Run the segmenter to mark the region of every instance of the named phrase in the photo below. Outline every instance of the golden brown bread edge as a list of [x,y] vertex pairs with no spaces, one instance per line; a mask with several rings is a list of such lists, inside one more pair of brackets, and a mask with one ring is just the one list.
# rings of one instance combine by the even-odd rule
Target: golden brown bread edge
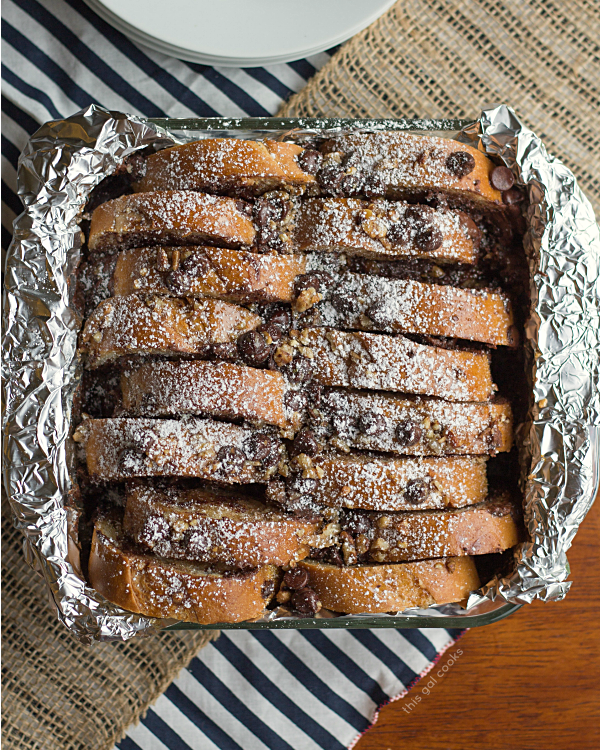
[[255,228],[248,214],[251,206],[239,200],[189,191],[159,191],[121,196],[102,204],[93,211],[88,241],[90,252],[103,251],[113,252],[127,248],[154,245],[223,245],[227,247],[251,247],[256,236]]
[[419,197],[431,191],[441,192],[457,205],[469,204],[484,209],[497,209],[503,206],[503,194],[491,184],[490,179],[495,166],[485,154],[470,146],[451,139],[394,132],[362,133],[338,136],[327,141],[321,147],[325,162],[343,163],[342,174],[362,177],[366,183],[376,183],[376,189],[390,199]]
[[174,488],[159,489],[148,485],[134,485],[128,489],[122,528],[128,537],[160,557],[225,564],[240,568],[254,567],[267,564],[289,566],[308,556],[310,548],[331,545],[337,529],[334,524],[327,524],[326,528],[318,521],[302,519],[274,509],[251,497],[209,489],[181,490]]
[[276,371],[265,370],[224,362],[190,361],[153,361],[128,367],[121,376],[121,389],[124,411],[131,416],[157,417],[205,414],[225,419],[245,420],[254,424],[271,424],[292,432],[300,426],[301,414],[286,407],[286,398],[290,392],[290,388],[282,374]]
[[123,540],[119,519],[113,516],[97,519],[94,529],[88,568],[90,585],[107,599],[129,611],[156,618],[173,618],[181,621],[208,624],[223,622],[239,622],[260,617],[273,595],[279,573],[277,566],[267,565],[243,571],[220,571],[208,565],[159,558],[134,551]]
[[87,418],[79,425],[73,436],[74,441],[82,443],[85,450],[87,468],[92,481],[121,481],[138,477],[169,476],[193,477],[233,484],[265,483],[277,470],[277,466],[284,457],[283,446],[278,437],[267,430],[259,431],[229,423],[197,418],[177,419],[132,419],[128,418],[98,419]]
[[470,592],[479,588],[480,582],[474,562],[470,556],[408,563],[376,564],[363,564],[339,567],[331,564],[309,560],[300,561],[297,566],[308,573],[308,586],[314,590],[323,608],[346,614],[376,613],[394,613],[415,607],[420,608],[460,601],[466,598]]
[[243,197],[256,196],[273,189],[284,188],[301,191],[315,182],[314,176],[303,170],[297,160],[305,150],[297,144],[272,140],[256,141],[228,138],[208,138],[197,141],[164,149],[147,157],[145,174],[133,187],[136,192],[160,190],[194,190],[230,194]]
[[243,333],[257,328],[262,322],[261,318],[244,307],[212,298],[190,299],[155,296],[130,295],[126,297],[114,297],[102,302],[87,319],[80,340],[80,349],[87,354],[86,367],[95,368],[122,356],[132,355],[203,354],[210,345],[233,342]]
[[160,247],[132,248],[119,253],[112,277],[112,288],[114,296],[123,296],[139,293],[151,293],[164,295],[207,296],[237,302],[291,302],[293,298],[294,282],[296,277],[305,273],[307,268],[307,256],[263,254],[239,250],[206,246],[205,247]]

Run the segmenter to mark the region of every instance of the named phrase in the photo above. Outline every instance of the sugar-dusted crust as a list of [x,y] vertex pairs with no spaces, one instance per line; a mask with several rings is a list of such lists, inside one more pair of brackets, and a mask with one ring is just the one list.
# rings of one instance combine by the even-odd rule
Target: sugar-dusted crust
[[[308,483],[289,483],[282,498],[283,504],[302,509],[303,504],[308,501],[332,507],[343,507],[353,509],[388,511],[408,511],[447,508],[457,508],[483,502],[487,495],[486,457],[401,458],[397,457],[382,457],[360,453],[341,454],[337,453],[326,453],[313,458],[316,479]],[[307,498],[302,496],[303,490],[309,494]]]
[[519,515],[516,502],[507,494],[497,496],[478,505],[454,510],[437,510],[390,514],[382,513],[372,513],[364,514],[371,528],[354,539],[359,546],[361,541],[368,547],[368,558],[379,563],[412,561],[440,557],[488,554],[501,552],[517,544],[519,540],[517,521]]
[[316,328],[303,331],[306,345],[312,353],[313,380],[323,385],[394,391],[435,396],[454,401],[484,401],[490,399],[494,392],[487,353],[450,350],[418,344],[403,337],[369,333],[340,331]]
[[257,431],[228,423],[196,418],[172,419],[147,419],[116,418],[112,419],[85,419],[74,434],[75,440],[84,444],[89,475],[94,480],[120,481],[131,478],[157,476],[173,476],[196,477],[230,483],[246,483],[265,482],[276,470],[279,459],[283,454],[283,448],[276,436],[270,435],[272,448],[266,462],[254,460],[252,442]]
[[349,273],[342,276],[328,297],[317,304],[319,325],[338,328],[393,333],[414,333],[463,339],[486,343],[495,346],[502,345],[517,346],[518,340],[510,302],[505,294],[469,289],[462,289],[410,280],[394,280],[362,274]]
[[137,248],[127,250],[119,254],[112,278],[112,288],[114,296],[123,296],[136,293],[154,293],[167,295],[206,296],[241,302],[258,302],[265,303],[279,301],[288,302],[292,300],[295,276],[306,273],[307,261],[306,256],[290,255],[261,254],[239,250],[206,246],[177,248],[165,247]]
[[433,398],[407,397],[396,394],[335,389],[327,390],[321,395],[318,414],[315,411],[311,426],[319,440],[329,441],[332,447],[343,450],[354,448],[412,455],[471,455],[492,454],[509,451],[512,446],[513,419],[511,406],[506,398],[498,397],[488,402],[450,402]]
[[146,297],[131,295],[126,297],[113,297],[101,303],[88,318],[82,334],[80,344],[81,350],[87,353],[87,366],[93,368],[124,355],[155,354],[202,354],[210,344],[234,342],[240,334],[258,327],[262,319],[245,308],[223,301],[207,298],[193,300],[152,295]]
[[159,190],[197,190],[248,197],[261,194],[269,190],[288,187],[301,190],[315,181],[314,176],[304,171],[298,164],[298,156],[305,150],[300,146],[291,143],[270,141],[250,141],[228,138],[209,138],[165,149],[147,158],[145,175],[133,186],[136,192]]
[[156,361],[132,367],[124,371],[121,382],[124,409],[129,415],[156,417],[189,414],[205,414],[227,419],[243,419],[256,424],[272,424],[285,429],[293,429],[299,426],[300,414],[287,409],[285,402],[289,387],[281,373],[224,362],[186,361]]
[[[495,208],[502,205],[502,194],[490,185],[490,176],[495,166],[484,154],[469,146],[451,139],[394,132],[344,135],[325,142],[321,149],[326,156],[325,161],[340,161],[345,175],[351,170],[358,185],[358,194],[363,193],[365,189],[360,187],[360,180],[373,183],[390,199],[419,196],[430,191],[441,191],[449,198],[460,204],[469,203],[482,208]],[[452,161],[449,156],[459,153],[468,155],[473,167],[468,173],[462,176],[450,168]]]
[[124,543],[118,518],[102,518],[95,525],[89,562],[89,578],[91,586],[110,601],[130,611],[157,618],[172,618],[183,621],[204,624],[223,622],[238,622],[260,617],[273,595],[278,575],[277,567],[268,565],[244,571],[220,571],[208,565],[160,558],[140,553],[130,548]]
[[237,567],[252,567],[268,564],[287,566],[307,556],[311,547],[327,546],[335,532],[335,524],[328,524],[328,531],[323,535],[320,522],[306,520],[274,510],[258,500],[241,495],[226,494],[212,490],[197,490],[158,489],[145,485],[132,487],[128,492],[123,524],[124,530],[133,540],[161,557],[223,563]]
[[[477,259],[477,244],[471,236],[472,222],[460,212],[421,206],[416,207],[403,202],[392,203],[385,201],[369,202],[356,199],[334,198],[311,198],[302,202],[296,211],[291,246],[294,252],[339,252],[369,258],[390,260],[406,257],[427,258],[449,263],[455,262],[474,263]],[[434,240],[437,234],[439,244]]]
[[92,215],[88,245],[90,251],[114,251],[137,246],[156,245],[195,245],[212,244],[233,247],[251,246],[256,234],[254,226],[245,209],[246,205],[235,199],[185,191],[165,191],[126,195],[106,202],[95,209]]
[[426,608],[433,605],[460,601],[468,596],[470,592],[479,588],[480,582],[473,560],[469,557],[451,558],[410,563],[382,564],[365,564],[340,567],[326,563],[304,560],[298,564],[309,576],[308,586],[314,590],[323,608],[350,614],[399,612],[411,607]]

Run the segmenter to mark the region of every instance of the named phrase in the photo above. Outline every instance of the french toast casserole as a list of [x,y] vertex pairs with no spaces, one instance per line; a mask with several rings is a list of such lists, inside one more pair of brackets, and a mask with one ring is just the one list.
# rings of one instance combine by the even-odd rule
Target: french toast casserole
[[391,613],[461,601],[506,564],[512,547],[524,538],[512,428],[523,410],[521,330],[529,286],[523,248],[522,193],[509,168],[492,163],[482,152],[453,140],[394,131],[318,137],[301,145],[287,141],[210,138],[134,156],[92,192],[82,223],[88,248],[72,291],[85,322],[78,342],[85,371],[76,401],[74,439],[79,460],[77,489],[71,495],[69,512],[82,573],[98,592],[129,611],[207,625],[257,619],[273,608],[297,617],[314,617],[321,609],[337,613]]

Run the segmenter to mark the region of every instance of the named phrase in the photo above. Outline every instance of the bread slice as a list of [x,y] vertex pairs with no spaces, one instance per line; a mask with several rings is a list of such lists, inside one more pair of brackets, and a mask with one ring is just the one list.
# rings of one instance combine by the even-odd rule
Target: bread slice
[[482,455],[509,451],[512,446],[513,420],[511,406],[507,399],[499,397],[487,402],[449,402],[433,398],[408,397],[394,394],[335,389],[326,389],[319,398],[318,411],[312,410],[311,428],[320,442],[328,441],[337,450],[347,451],[351,448],[414,455]]
[[315,177],[302,169],[297,159],[305,150],[296,144],[266,140],[262,141],[253,141],[231,138],[207,138],[201,140],[164,149],[147,157],[145,174],[133,187],[136,192],[159,190],[198,190],[247,197],[259,195],[269,190],[286,187],[300,191],[315,181]]
[[337,328],[394,333],[412,333],[455,338],[481,342],[494,346],[505,345],[514,347],[519,343],[509,298],[504,294],[457,288],[408,280],[392,280],[368,275],[347,273],[341,277],[327,298],[317,304],[318,325]]
[[362,513],[355,518],[351,517],[341,526],[346,532],[344,544],[344,559],[355,563],[358,554],[365,553],[371,561],[383,563],[411,561],[439,557],[489,554],[501,552],[519,543],[518,512],[517,505],[506,492],[475,506],[452,510],[435,510],[406,513]]
[[418,344],[404,337],[369,333],[336,331],[322,328],[312,328],[303,330],[301,338],[311,355],[310,361],[315,382],[327,386],[338,386],[393,391],[434,396],[453,401],[486,401],[494,394],[488,353],[446,349]]
[[89,580],[92,587],[107,599],[129,611],[156,618],[172,618],[183,621],[204,624],[250,620],[261,616],[274,593],[278,576],[277,566],[267,565],[242,571],[225,569],[205,564],[165,559],[142,553],[129,545],[124,539],[118,517],[99,518],[95,525],[89,561]]
[[292,478],[285,483],[278,478],[270,482],[267,491],[270,498],[289,510],[297,511],[314,506],[384,511],[397,511],[430,510],[444,508],[458,508],[483,502],[487,496],[486,457],[395,458],[356,453],[345,454],[324,453],[312,458],[312,479]]
[[376,613],[392,613],[415,607],[422,608],[460,601],[468,596],[470,592],[479,588],[480,582],[474,562],[469,556],[408,563],[384,564],[363,564],[341,567],[326,563],[309,560],[300,561],[297,566],[308,573],[308,587],[314,590],[323,608],[347,614]]
[[85,419],[74,433],[73,439],[84,444],[88,471],[92,480],[123,480],[137,477],[164,476],[195,477],[229,483],[258,483],[267,481],[275,472],[284,452],[281,442],[275,435],[223,422],[194,418],[156,420],[152,419],[115,418],[111,419]]
[[496,208],[502,206],[502,195],[489,181],[495,166],[483,153],[472,147],[450,139],[397,132],[347,134],[333,138],[322,145],[321,150],[324,155],[323,167],[318,177],[319,183],[326,192],[342,195],[375,195],[392,199],[421,197],[430,192],[442,192],[445,197],[460,205],[467,203],[480,208]]
[[145,297],[138,295],[132,295],[125,297],[114,297],[102,302],[88,318],[80,340],[80,349],[87,354],[87,367],[95,368],[124,355],[138,355],[203,354],[211,344],[235,342],[240,334],[258,327],[262,322],[261,318],[243,307],[210,298],[191,300],[153,295]]
[[294,279],[307,271],[307,257],[300,255],[288,255],[264,254],[217,247],[160,247],[136,248],[119,253],[112,278],[112,288],[114,296],[124,296],[137,293],[149,293],[165,295],[206,296],[237,302],[289,302],[293,299]]
[[224,362],[188,361],[154,361],[131,367],[123,373],[121,380],[123,406],[127,414],[134,416],[158,417],[189,414],[204,414],[226,419],[242,419],[258,425],[271,424],[286,430],[294,430],[299,427],[301,415],[286,407],[286,397],[290,389],[281,373]]
[[166,191],[126,195],[106,202],[95,209],[92,215],[88,244],[90,251],[114,251],[134,247],[152,245],[195,245],[212,244],[230,247],[248,247],[253,244],[256,234],[252,221],[248,214],[250,206],[238,200],[188,191]]
[[273,509],[253,498],[205,489],[181,490],[170,488],[162,490],[145,485],[129,488],[123,523],[124,532],[132,539],[158,556],[204,562],[221,563],[237,567],[254,567],[267,564],[288,566],[308,556],[310,548],[328,546],[334,543],[339,526],[306,520]]
[[386,260],[407,257],[434,259],[444,263],[462,262],[471,264],[477,261],[478,241],[473,238],[479,233],[473,221],[460,212],[396,202],[392,203],[384,201],[371,202],[342,198],[311,198],[302,202],[296,209],[290,247],[296,253],[319,252],[323,253],[342,252],[347,255]]

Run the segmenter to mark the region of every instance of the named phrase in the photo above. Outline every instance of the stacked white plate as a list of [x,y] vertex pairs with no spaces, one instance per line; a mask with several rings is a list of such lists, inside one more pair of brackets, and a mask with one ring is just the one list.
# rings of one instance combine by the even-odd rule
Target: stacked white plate
[[85,0],[95,12],[135,42],[179,59],[216,66],[252,67],[293,61],[314,55],[346,40],[366,27],[393,5],[396,0],[166,0]]

